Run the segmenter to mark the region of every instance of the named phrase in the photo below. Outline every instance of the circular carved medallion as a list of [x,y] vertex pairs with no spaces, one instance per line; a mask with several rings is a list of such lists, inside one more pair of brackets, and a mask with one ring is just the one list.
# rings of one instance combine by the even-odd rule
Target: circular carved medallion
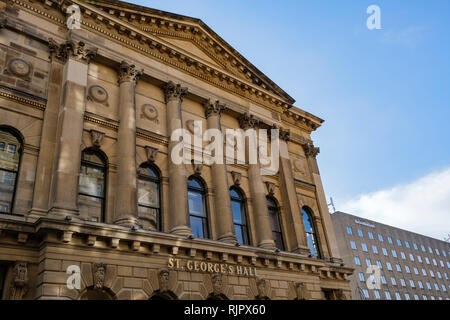
[[89,97],[94,101],[100,103],[107,103],[108,99],[108,94],[106,90],[102,87],[98,85],[93,85],[88,89]]
[[158,117],[158,110],[153,105],[149,104],[144,104],[142,107],[142,112],[145,117],[150,120],[156,120]]
[[301,160],[295,160],[293,164],[294,164],[294,169],[295,171],[300,173],[303,174],[305,173],[305,169]]
[[13,58],[15,59],[11,59],[8,63],[8,71],[12,74],[16,76],[23,77],[28,76],[31,70],[30,66],[27,62],[23,60],[18,58]]

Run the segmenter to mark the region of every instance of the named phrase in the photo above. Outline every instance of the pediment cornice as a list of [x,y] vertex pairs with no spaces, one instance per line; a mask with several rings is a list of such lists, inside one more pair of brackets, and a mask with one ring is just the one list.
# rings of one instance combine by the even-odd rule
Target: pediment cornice
[[[70,0],[9,0],[13,3],[19,5],[40,15],[47,19],[65,26],[65,13],[68,6],[75,3],[80,7],[82,15],[81,23],[82,27],[109,38],[143,54],[161,61],[225,90],[239,95],[261,105],[265,105],[278,112],[288,112],[293,106],[293,101],[280,95],[273,87],[268,87],[260,75],[248,69],[248,65],[244,65],[237,52],[222,49],[223,45],[209,37],[208,27],[200,20],[162,12],[146,8],[147,12],[133,12],[129,7],[138,7],[133,5],[113,0],[103,1],[96,1],[96,6],[89,4],[90,1]],[[219,68],[184,51],[158,36],[163,35],[183,38],[189,40],[196,39],[197,45],[215,61],[225,69]],[[303,123],[313,123],[309,130],[315,130],[323,121],[315,116],[308,114]],[[106,10],[104,6],[99,7],[105,3],[124,6],[121,10],[113,8]],[[152,11],[160,13],[159,17],[150,18]],[[244,79],[234,74],[239,72],[246,74]],[[227,70],[233,66],[233,73]],[[42,3],[43,7],[35,7]],[[150,28],[154,28],[154,32],[150,32]]]

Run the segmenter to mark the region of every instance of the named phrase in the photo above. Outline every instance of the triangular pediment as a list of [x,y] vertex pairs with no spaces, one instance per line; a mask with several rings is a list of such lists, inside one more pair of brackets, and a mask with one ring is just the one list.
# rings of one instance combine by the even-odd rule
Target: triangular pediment
[[101,10],[106,14],[120,20],[125,24],[130,25],[164,43],[172,50],[194,60],[198,64],[212,74],[223,72],[222,78],[228,80],[227,74],[233,77],[232,83],[247,90],[253,86],[257,87],[267,99],[279,99],[281,104],[291,105],[296,101],[291,97],[235,50],[204,23],[199,19],[183,16],[115,0],[102,0],[92,1],[88,0],[87,3]]

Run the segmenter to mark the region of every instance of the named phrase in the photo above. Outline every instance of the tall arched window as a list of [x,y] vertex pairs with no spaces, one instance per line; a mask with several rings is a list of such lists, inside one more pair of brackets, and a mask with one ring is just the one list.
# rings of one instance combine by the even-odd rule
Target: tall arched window
[[319,258],[321,257],[318,245],[316,233],[314,223],[312,219],[312,214],[311,210],[307,207],[303,207],[302,209],[303,221],[305,229],[307,241],[310,251],[310,252],[313,257],[317,257]]
[[250,243],[249,238],[248,225],[246,211],[245,199],[241,191],[233,187],[230,190],[231,203],[234,225],[235,233],[239,244],[249,245]]
[[193,176],[188,179],[188,203],[190,219],[190,224],[194,237],[199,238],[209,238],[208,222],[208,218],[207,214],[205,196],[205,188],[203,182]]
[[158,169],[151,165],[146,163],[139,167],[138,182],[138,215],[144,225],[144,228],[161,231],[161,221],[160,190],[160,175]]
[[270,197],[267,197],[267,203],[272,234],[273,238],[275,242],[275,246],[279,249],[283,251],[284,249],[284,244],[281,225],[279,212],[279,208],[275,200]]
[[87,149],[82,152],[81,165],[79,179],[78,204],[81,216],[95,222],[104,222],[104,215],[106,187],[106,165],[107,163],[106,158],[100,151],[93,149]]
[[13,213],[13,206],[18,178],[22,149],[22,140],[19,135],[12,129],[0,126],[0,213]]

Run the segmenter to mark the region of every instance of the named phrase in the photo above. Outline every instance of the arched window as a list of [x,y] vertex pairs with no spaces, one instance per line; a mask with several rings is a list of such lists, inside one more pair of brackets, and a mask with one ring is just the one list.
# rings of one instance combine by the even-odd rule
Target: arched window
[[209,238],[208,221],[206,206],[205,195],[205,190],[204,185],[198,178],[194,177],[190,177],[188,180],[188,203],[190,219],[190,224],[194,237],[199,238]]
[[0,126],[0,213],[13,213],[13,206],[18,178],[22,149],[22,140],[19,135],[12,129]]
[[144,228],[162,231],[161,222],[160,189],[160,174],[156,167],[146,163],[139,167],[138,176],[138,215],[144,224]]
[[245,200],[241,191],[233,187],[230,190],[231,203],[234,225],[235,233],[239,244],[249,245],[250,243],[249,239],[248,224],[247,220]]
[[78,204],[81,216],[95,222],[104,222],[104,215],[106,187],[106,158],[100,151],[93,149],[87,149],[82,152],[81,165],[79,179]]
[[267,203],[269,215],[270,223],[272,231],[272,235],[275,242],[276,247],[281,250],[283,251],[284,249],[284,244],[281,225],[280,220],[279,212],[279,208],[275,200],[270,197],[267,197]]
[[313,223],[311,210],[307,207],[303,207],[302,209],[303,221],[305,229],[307,242],[312,256],[320,258],[320,253],[318,245],[316,233],[314,223]]

